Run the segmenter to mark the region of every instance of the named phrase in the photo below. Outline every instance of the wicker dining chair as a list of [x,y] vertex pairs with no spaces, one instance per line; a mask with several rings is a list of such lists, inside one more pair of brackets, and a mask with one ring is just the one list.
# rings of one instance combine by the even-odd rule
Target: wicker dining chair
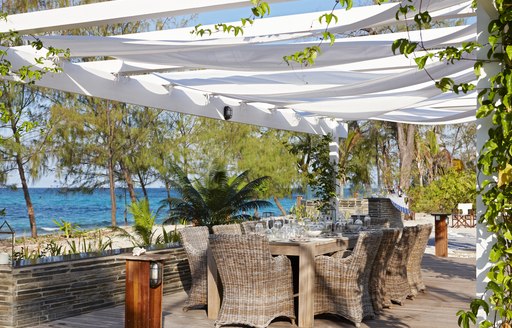
[[421,225],[418,225],[418,236],[415,240],[407,265],[407,275],[409,284],[411,291],[411,297],[415,296],[420,292],[425,290],[426,288],[422,278],[421,269],[421,263],[433,226],[432,224],[425,224]]
[[383,235],[374,263],[370,278],[369,289],[374,312],[376,313],[380,313],[384,307],[388,307],[390,305],[390,301],[386,294],[386,273],[389,261],[393,253],[393,251],[400,235],[400,228],[387,228],[382,230]]
[[411,294],[407,273],[407,266],[414,243],[419,231],[418,226],[407,226],[402,229],[402,234],[394,249],[387,268],[386,275],[386,296],[394,303],[402,305],[403,301]]
[[241,226],[240,224],[227,224],[223,225],[214,225],[212,228],[213,233],[216,234],[227,234],[242,235],[242,231]]
[[188,295],[188,298],[183,309],[184,311],[197,306],[207,306],[207,256],[209,229],[205,226],[199,226],[197,227],[186,227],[180,230],[179,231],[183,247],[187,255],[191,274],[191,288],[187,291]]
[[377,230],[371,231],[361,232],[353,252],[347,257],[343,257],[341,251],[332,256],[318,256],[315,260],[316,273],[315,288],[315,314],[329,313],[341,316],[353,322],[358,328],[363,319],[368,317],[373,318],[374,313],[369,292],[369,283],[370,275],[375,257],[382,237],[382,231]]
[[223,296],[220,311],[214,326],[219,327],[223,325],[245,325],[255,327],[267,327],[274,318],[281,317],[289,317],[294,325],[295,323],[292,273],[290,260],[285,256],[272,257],[267,240],[264,236],[254,235],[237,235],[219,234],[210,236],[210,246],[216,263],[223,288]]
[[383,218],[371,218],[370,221],[370,226],[375,227],[389,228],[390,227],[390,223],[389,219]]
[[244,221],[241,223],[242,233],[245,234],[255,233],[256,231],[255,226],[256,228],[256,224],[261,223],[265,229],[266,227],[266,222],[264,221]]

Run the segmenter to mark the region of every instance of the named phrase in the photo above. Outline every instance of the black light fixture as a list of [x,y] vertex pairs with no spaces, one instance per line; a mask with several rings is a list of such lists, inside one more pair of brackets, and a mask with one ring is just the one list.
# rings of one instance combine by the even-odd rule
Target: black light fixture
[[229,106],[225,106],[223,110],[224,110],[224,115],[223,115],[225,120],[227,120],[231,119],[233,115],[233,111],[231,107]]

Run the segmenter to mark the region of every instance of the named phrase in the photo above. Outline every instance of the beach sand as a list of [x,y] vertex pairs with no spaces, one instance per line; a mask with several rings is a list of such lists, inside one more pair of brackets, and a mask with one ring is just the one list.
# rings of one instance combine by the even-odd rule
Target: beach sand
[[[448,228],[448,257],[476,257],[476,227],[470,228],[462,227],[454,228],[450,227],[451,223],[451,217],[449,217]],[[424,213],[416,213],[415,220],[407,220],[403,222],[405,226],[430,223],[435,224],[434,216]],[[425,253],[435,254],[435,232],[433,227]]]
[[[62,233],[55,233],[43,235],[39,235],[37,239],[29,237],[22,237],[16,238],[15,245],[15,252],[21,252],[25,250],[40,252],[46,248],[52,242],[63,247],[63,252],[67,253],[70,248],[70,244],[75,243],[75,245],[82,244],[82,246],[85,239],[86,244],[92,243],[93,248],[98,244],[100,235],[103,243],[112,242],[112,249],[129,248],[134,246],[130,239],[121,232],[112,230],[111,228],[102,228],[84,232],[79,237],[67,238],[66,239]],[[0,240],[0,252],[11,253],[11,238]],[[174,231],[176,226],[178,230],[184,226],[164,225],[166,232]],[[162,225],[155,225],[155,238],[162,233]],[[119,226],[128,233],[133,234],[133,227],[129,226]]]

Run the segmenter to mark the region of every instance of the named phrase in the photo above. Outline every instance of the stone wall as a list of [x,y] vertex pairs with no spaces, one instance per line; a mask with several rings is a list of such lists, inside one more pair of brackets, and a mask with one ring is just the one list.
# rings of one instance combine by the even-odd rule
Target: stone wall
[[[46,322],[76,315],[104,308],[123,304],[125,295],[125,261],[120,254],[111,256],[93,257],[73,260],[12,267],[0,264],[0,328],[31,327]],[[181,246],[157,251],[151,253],[168,254],[164,267],[164,294],[168,294],[188,288],[190,284],[190,274],[185,252]]]
[[13,320],[13,285],[12,272],[11,268],[5,265],[0,265],[0,327],[14,327]]
[[[339,199],[339,211],[345,215],[353,215],[358,213],[360,214],[364,214],[368,213],[368,200],[365,198],[361,199],[357,198],[350,198],[346,199]],[[306,206],[307,212],[313,214],[313,216],[319,216],[318,208],[319,204],[318,200],[305,200],[301,199],[301,205]]]
[[389,198],[368,198],[368,214],[373,218],[384,218],[389,220],[391,228],[403,228],[403,222],[401,217],[401,213],[398,209],[394,207]]

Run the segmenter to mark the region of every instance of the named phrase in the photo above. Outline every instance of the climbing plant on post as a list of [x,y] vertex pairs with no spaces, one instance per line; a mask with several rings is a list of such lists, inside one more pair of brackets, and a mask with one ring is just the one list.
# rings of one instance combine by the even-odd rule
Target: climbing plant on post
[[[481,45],[474,42],[462,44],[461,47],[450,47],[438,52],[431,52],[424,56],[415,59],[420,69],[424,68],[427,60],[437,58],[448,61],[464,60],[464,54],[488,48],[486,57],[475,61],[474,69],[476,75],[480,76],[480,70],[484,64],[491,64],[500,69],[487,77],[489,85],[478,92],[478,108],[475,116],[479,119],[491,119],[492,125],[488,131],[488,138],[480,150],[478,161],[478,169],[483,175],[494,178],[483,180],[479,187],[479,191],[485,210],[479,218],[479,223],[485,225],[495,241],[489,253],[489,267],[485,292],[481,297],[472,300],[468,310],[461,310],[457,313],[459,326],[466,328],[472,324],[476,324],[478,315],[482,309],[486,316],[478,323],[478,327],[497,327],[508,328],[512,327],[512,64],[512,4],[505,0],[496,0],[492,2],[497,12],[496,19],[492,19],[488,26],[488,39]],[[457,84],[449,76],[435,82],[442,91],[465,92],[474,89],[474,85],[466,83]],[[392,51],[399,51],[406,55],[412,54],[421,44],[402,39],[396,41]],[[430,20],[428,13],[424,12],[416,15],[414,20],[420,28]],[[410,9],[404,9],[401,13],[406,15]],[[478,2],[483,5],[491,6],[491,3]],[[473,1],[475,8],[478,1]]]
[[497,12],[496,18],[491,20],[488,26],[488,42],[484,45],[488,47],[486,62],[492,63],[500,69],[495,73],[490,75],[488,79],[489,86],[479,92],[478,97],[479,107],[477,111],[477,119],[489,118],[493,123],[488,132],[488,140],[483,144],[478,162],[478,168],[483,175],[495,178],[484,180],[480,187],[482,201],[486,208],[479,221],[487,226],[487,230],[493,235],[494,243],[489,253],[490,267],[487,274],[487,282],[484,297],[475,299],[471,302],[469,311],[459,311],[459,326],[468,328],[471,322],[476,323],[479,310],[483,310],[487,317],[479,323],[479,327],[500,327],[507,328],[511,327],[512,321],[512,209],[512,94],[512,38],[510,32],[512,20],[512,8],[509,1],[496,0],[492,2]]

